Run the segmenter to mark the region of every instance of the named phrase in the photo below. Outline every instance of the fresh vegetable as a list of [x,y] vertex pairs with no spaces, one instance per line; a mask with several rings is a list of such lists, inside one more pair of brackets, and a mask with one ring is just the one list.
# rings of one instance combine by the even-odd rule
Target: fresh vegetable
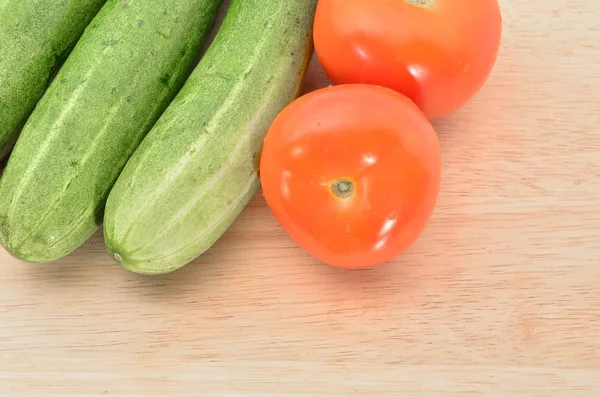
[[105,241],[110,253],[116,261],[130,271],[146,274],[166,273],[184,266],[213,245],[229,227],[249,201],[259,186],[258,167],[264,137],[275,116],[298,95],[312,51],[312,27],[317,0],[232,0],[222,25],[212,45],[181,91],[134,154],[116,183],[108,199],[105,218]]
[[109,0],[90,25],[28,120],[10,158],[0,185],[0,241],[7,250],[20,259],[33,262],[48,262],[65,256],[78,247],[96,231],[102,219],[105,201],[112,186],[129,157],[184,83],[215,19],[220,0],[176,0],[142,1]]
[[336,83],[367,83],[390,87],[411,98],[431,120],[447,115],[466,104],[480,89],[487,79],[495,63],[500,45],[502,25],[501,13],[497,0],[320,0],[316,15],[314,33],[315,49],[323,67],[330,79]]
[[318,259],[333,266],[345,268],[362,268],[371,267],[391,260],[411,246],[425,228],[434,210],[440,188],[441,162],[437,136],[430,122],[411,100],[391,89],[371,85],[351,84],[325,88],[306,95],[293,102],[275,120],[266,137],[260,167],[260,172],[264,196],[275,217],[294,240],[303,248]]
[[54,72],[73,47],[87,26],[105,2],[105,0],[40,0],[34,1],[12,0],[1,0],[0,6],[0,157],[4,157],[12,146],[23,124],[43,94]]

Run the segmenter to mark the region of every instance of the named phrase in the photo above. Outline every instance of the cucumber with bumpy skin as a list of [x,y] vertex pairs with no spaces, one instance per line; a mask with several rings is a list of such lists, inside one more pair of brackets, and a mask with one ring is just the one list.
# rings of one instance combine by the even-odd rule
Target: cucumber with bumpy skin
[[55,70],[69,53],[87,26],[100,9],[106,0],[0,0],[0,158],[4,157],[14,142],[22,125],[43,94]]
[[109,0],[91,23],[29,118],[10,158],[0,185],[0,243],[18,259],[31,262],[48,262],[66,256],[88,239],[98,228],[103,217],[104,204],[111,188],[128,159],[184,83],[214,23],[221,0]]
[[259,186],[258,166],[264,138],[270,125],[280,111],[298,96],[312,51],[312,26],[317,0],[232,0],[218,34],[202,60],[175,99],[133,155],[109,195],[104,222],[105,241],[109,252],[117,262],[130,271],[145,274],[163,274],[182,267],[200,255],[217,241],[242,211]]

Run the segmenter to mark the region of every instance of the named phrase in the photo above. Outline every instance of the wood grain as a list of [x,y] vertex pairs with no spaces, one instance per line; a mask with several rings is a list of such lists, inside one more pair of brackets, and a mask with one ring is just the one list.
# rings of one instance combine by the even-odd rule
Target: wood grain
[[[600,3],[594,0],[547,0],[519,1],[503,0],[502,5],[505,27],[500,59],[487,85],[472,102],[454,115],[435,123],[443,149],[444,179],[439,205],[427,230],[409,252],[388,265],[365,271],[346,272],[321,265],[299,249],[282,231],[258,194],[224,238],[193,264],[169,276],[152,278],[133,275],[116,266],[105,253],[100,232],[75,254],[55,264],[26,265],[0,252],[0,396],[118,396],[317,397],[352,396],[384,397],[413,396],[600,396],[600,77]],[[315,60],[307,78],[305,92],[329,84]]]

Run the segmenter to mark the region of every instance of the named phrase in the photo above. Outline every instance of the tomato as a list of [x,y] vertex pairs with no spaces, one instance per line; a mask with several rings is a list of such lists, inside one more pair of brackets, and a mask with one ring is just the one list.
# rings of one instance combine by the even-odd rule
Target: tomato
[[368,268],[387,262],[401,254],[417,239],[427,225],[435,207],[440,188],[441,170],[440,152],[436,133],[428,119],[411,100],[391,89],[372,85],[352,84],[327,87],[308,94],[294,101],[278,115],[267,134],[260,163],[260,176],[265,199],[276,218],[295,242],[319,260],[333,266],[345,268]]
[[500,45],[502,28],[502,17],[497,0],[320,0],[317,8],[314,31],[315,50],[328,77],[335,83],[365,83],[381,85],[397,90],[412,99],[430,119],[435,119],[449,114],[466,104],[481,88],[487,80],[496,61]]

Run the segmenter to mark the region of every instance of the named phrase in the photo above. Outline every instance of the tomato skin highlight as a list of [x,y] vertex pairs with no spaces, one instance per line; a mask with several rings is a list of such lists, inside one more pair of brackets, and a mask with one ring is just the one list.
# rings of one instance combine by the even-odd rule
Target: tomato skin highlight
[[352,269],[372,267],[392,260],[412,245],[425,228],[434,211],[441,183],[441,160],[437,136],[430,122],[414,103],[404,96],[390,89],[372,85],[352,84],[323,88],[299,98],[282,111],[272,125],[266,137],[260,164],[260,174],[264,196],[276,219],[299,246],[321,261],[333,266]]
[[335,84],[361,83],[381,85],[391,88],[411,98],[430,119],[436,119],[450,114],[463,106],[478,92],[488,79],[498,56],[502,33],[502,18],[498,0],[431,0],[423,2],[412,0],[320,0],[315,18],[314,35],[315,50],[326,74]]

